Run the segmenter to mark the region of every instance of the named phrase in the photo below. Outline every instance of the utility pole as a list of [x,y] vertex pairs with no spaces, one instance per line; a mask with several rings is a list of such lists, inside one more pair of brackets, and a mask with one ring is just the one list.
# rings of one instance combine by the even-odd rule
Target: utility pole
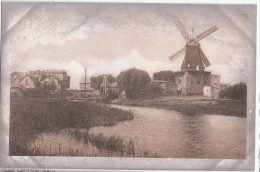
[[105,75],[105,94],[106,96],[107,88],[107,79]]
[[86,96],[86,66],[85,69],[85,83],[84,81],[85,89],[85,98]]
[[103,77],[104,91],[105,96],[106,95],[107,89],[107,79],[105,74]]

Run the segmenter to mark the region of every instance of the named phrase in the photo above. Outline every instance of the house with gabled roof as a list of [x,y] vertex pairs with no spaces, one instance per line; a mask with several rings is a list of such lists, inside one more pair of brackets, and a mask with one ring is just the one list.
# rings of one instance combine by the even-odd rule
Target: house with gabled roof
[[[60,96],[63,96],[64,92],[64,91],[68,89],[70,84],[70,76],[67,75],[67,72],[63,71],[43,71],[37,70],[39,71],[30,71],[25,73],[21,72],[13,72],[11,75],[11,96],[14,97],[21,97],[24,95],[21,93],[25,93],[28,90],[32,90],[36,88],[41,90],[38,90],[39,94],[42,94],[41,89],[46,91],[46,89],[48,90],[50,94],[54,94],[59,93]],[[51,87],[44,87],[44,85],[49,86]]]
[[85,77],[82,77],[81,81],[80,82],[80,90],[83,91],[94,91],[94,90],[91,86],[91,81],[89,77],[88,78],[87,76],[85,81]]
[[40,81],[42,85],[50,86],[52,85],[55,89],[56,90],[61,90],[62,84],[62,80],[58,77],[54,75],[50,75],[46,76],[40,79],[42,80]]
[[21,97],[22,95],[22,93],[20,89],[20,76],[15,76],[17,77],[11,77],[11,81],[10,85],[11,89],[10,87],[11,94],[11,97]]
[[38,78],[30,75],[25,75],[25,76],[21,78],[20,83],[20,87],[23,89],[30,89],[37,88],[40,84],[40,82]]

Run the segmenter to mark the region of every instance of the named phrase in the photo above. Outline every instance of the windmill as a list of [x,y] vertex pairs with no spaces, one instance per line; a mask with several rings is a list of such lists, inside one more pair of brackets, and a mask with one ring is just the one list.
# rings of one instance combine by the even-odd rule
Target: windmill
[[181,21],[179,19],[174,22],[184,38],[187,42],[185,47],[181,49],[171,56],[169,57],[171,61],[173,61],[178,58],[185,53],[185,55],[181,68],[182,71],[204,71],[205,68],[211,65],[208,59],[205,55],[200,46],[199,41],[206,37],[212,33],[218,30],[218,27],[215,25],[198,35],[197,36],[195,32],[193,27],[192,29],[192,33],[188,34]]

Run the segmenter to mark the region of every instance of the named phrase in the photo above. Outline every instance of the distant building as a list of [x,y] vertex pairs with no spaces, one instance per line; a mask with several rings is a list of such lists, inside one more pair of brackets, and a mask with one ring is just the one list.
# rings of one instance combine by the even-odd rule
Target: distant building
[[22,95],[22,91],[24,91],[30,89],[34,89],[44,85],[48,86],[52,85],[53,86],[53,90],[51,91],[57,92],[61,92],[61,96],[63,93],[63,91],[68,89],[70,85],[70,76],[68,76],[66,71],[60,70],[50,70],[42,71],[38,70],[36,71],[30,71],[25,73],[19,72],[13,72],[11,75],[11,96],[16,97],[21,97]]
[[161,87],[163,91],[163,95],[172,95],[177,94],[177,84],[173,82],[169,81],[156,80],[152,80],[152,84],[153,84],[157,85]]
[[219,89],[213,86],[204,86],[204,88],[203,95],[207,97],[215,98],[219,98]]
[[80,82],[80,90],[82,91],[86,91],[84,90],[89,91],[94,91],[94,90],[91,86],[91,82],[90,78],[86,77],[86,83],[85,81],[85,77],[82,77],[81,81]]
[[103,82],[100,86],[99,90],[101,94],[108,94],[119,95],[119,89],[116,82],[112,83],[107,82],[105,83]]
[[178,86],[181,90],[181,94],[184,95],[203,95],[203,87],[205,86],[209,86],[211,81],[210,75],[212,74],[210,72],[202,71],[180,71],[174,73],[175,77],[175,81]]
[[220,76],[211,74],[211,72],[202,70],[188,70],[184,71],[174,72],[175,77],[175,81],[177,85],[178,89],[180,87],[182,96],[183,95],[204,95],[204,91],[208,89],[204,88],[205,87],[211,86],[214,87],[214,93],[217,94],[219,93],[220,89]]
[[15,72],[11,74],[11,84],[10,82],[11,90],[10,88],[11,93],[11,97],[21,97],[22,95],[22,93],[20,89],[20,83],[21,75],[16,72]]
[[41,81],[47,77],[45,76],[54,76],[59,79],[65,89],[68,89],[70,86],[70,76],[68,76],[66,71],[62,70],[48,70],[40,71],[42,70],[39,70],[35,71],[30,71],[26,74],[28,74],[35,77],[39,79],[39,81]]
[[215,98],[219,98],[219,93],[221,88],[220,81],[220,76],[211,74],[210,78],[211,76],[211,79],[210,86],[204,86],[203,91],[203,95],[207,97]]
[[41,84],[44,85],[49,86],[53,86],[54,88],[54,90],[61,90],[62,88],[62,83],[63,83],[61,79],[58,77],[54,75],[47,75],[49,76],[45,76],[41,78]]
[[32,89],[38,87],[40,84],[40,80],[39,82],[38,78],[35,77],[30,75],[26,75],[20,79],[20,88],[25,89]]

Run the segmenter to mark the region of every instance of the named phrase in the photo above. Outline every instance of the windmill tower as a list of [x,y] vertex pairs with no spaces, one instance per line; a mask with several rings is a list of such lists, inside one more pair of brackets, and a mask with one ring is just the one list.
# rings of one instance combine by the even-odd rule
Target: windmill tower
[[[175,73],[175,80],[177,84],[177,90],[180,91],[182,95],[193,95],[195,94],[202,95],[204,86],[211,86],[215,84],[215,82],[220,82],[220,78],[212,75],[211,72],[205,71],[205,68],[211,65],[208,59],[201,48],[199,41],[206,37],[212,33],[218,30],[218,27],[215,25],[198,35],[197,36],[195,32],[193,27],[191,34],[188,34],[181,21],[177,20],[175,23],[177,27],[186,41],[186,46],[181,49],[168,58],[173,61],[185,54],[183,62],[181,66],[181,71]],[[215,80],[211,78],[216,78]]]

